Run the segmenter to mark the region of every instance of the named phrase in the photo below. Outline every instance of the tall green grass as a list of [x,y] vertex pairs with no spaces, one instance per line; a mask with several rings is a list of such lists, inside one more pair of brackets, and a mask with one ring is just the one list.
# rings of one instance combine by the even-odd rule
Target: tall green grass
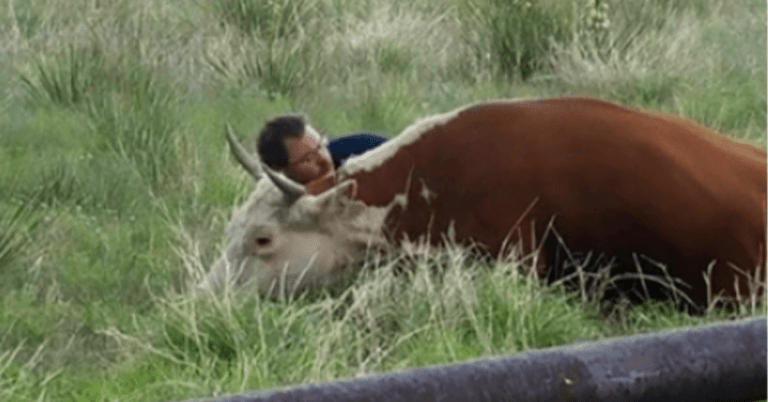
[[567,3],[514,0],[510,1],[500,0],[478,0],[463,2],[464,9],[460,14],[471,21],[486,39],[487,44],[478,50],[485,51],[475,57],[486,57],[492,60],[499,74],[509,77],[515,77],[525,80],[546,67],[547,55],[551,54],[553,43],[566,42],[573,33],[575,16],[572,7]]
[[32,205],[8,196],[5,201],[0,204],[0,269],[5,279],[1,288],[12,289],[20,285],[17,272],[13,272],[18,259],[32,246],[36,228],[40,225],[43,219],[43,215],[35,212]]
[[174,400],[431,364],[659,329],[697,325],[736,316],[765,315],[765,306],[690,316],[661,303],[605,309],[598,302],[525,276],[518,261],[483,263],[454,248],[434,257],[397,255],[360,262],[359,275],[348,285],[301,295],[288,302],[266,301],[251,290],[230,290],[214,297],[194,288],[218,256],[232,206],[243,202],[254,184],[230,157],[221,127],[229,121],[248,137],[250,147],[263,120],[287,112],[307,112],[314,125],[331,136],[366,130],[395,135],[418,118],[482,99],[588,94],[684,114],[722,131],[766,144],[766,38],[764,2],[712,0],[654,1],[587,0],[578,2],[469,0],[367,1],[337,0],[202,0],[194,2],[119,0],[12,0],[0,12],[0,400],[27,401]]

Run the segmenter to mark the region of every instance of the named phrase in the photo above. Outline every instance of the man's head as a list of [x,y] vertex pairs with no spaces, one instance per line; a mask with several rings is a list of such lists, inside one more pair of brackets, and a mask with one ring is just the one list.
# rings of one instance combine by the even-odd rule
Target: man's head
[[320,134],[306,122],[306,117],[302,115],[286,115],[274,119],[267,122],[258,137],[257,148],[262,161],[273,170],[281,171],[288,177],[302,184],[308,183],[333,173],[333,162]]

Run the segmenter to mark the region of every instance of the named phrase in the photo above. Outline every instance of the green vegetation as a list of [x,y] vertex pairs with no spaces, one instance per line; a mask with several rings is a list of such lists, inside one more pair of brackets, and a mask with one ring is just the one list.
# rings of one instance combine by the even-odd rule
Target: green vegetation
[[[222,130],[226,121],[252,137],[266,118],[285,112],[306,112],[316,126],[332,136],[366,129],[394,135],[418,118],[482,99],[587,94],[684,114],[720,130],[766,144],[766,3],[754,0],[637,0],[529,1],[471,0],[203,0],[187,2],[160,0],[10,0],[0,14],[0,401],[154,401],[175,400],[412,367],[666,328],[698,325],[731,317],[724,310],[693,317],[658,303],[606,312],[557,286],[547,287],[524,275],[516,263],[481,264],[457,249],[435,257],[371,259],[351,286],[303,295],[287,303],[265,300],[248,291],[229,292],[215,299],[199,293],[194,287],[217,257],[232,206],[243,201],[253,185],[228,154]],[[765,315],[765,307],[742,306],[737,316]]]

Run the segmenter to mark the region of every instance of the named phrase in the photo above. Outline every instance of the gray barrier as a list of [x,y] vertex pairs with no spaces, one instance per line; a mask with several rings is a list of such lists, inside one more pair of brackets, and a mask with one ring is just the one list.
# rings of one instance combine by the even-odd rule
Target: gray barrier
[[673,330],[530,351],[512,356],[485,358],[463,363],[428,367],[319,384],[315,384],[200,400],[222,402],[291,401],[443,401],[674,401],[753,401],[766,398],[766,333],[767,325],[766,318],[753,318],[688,329]]

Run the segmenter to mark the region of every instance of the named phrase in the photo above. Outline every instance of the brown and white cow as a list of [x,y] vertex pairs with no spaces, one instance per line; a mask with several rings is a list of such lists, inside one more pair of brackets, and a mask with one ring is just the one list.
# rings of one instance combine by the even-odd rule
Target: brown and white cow
[[740,295],[747,295],[746,278],[731,267],[735,265],[750,275],[758,270],[765,279],[766,233],[766,152],[750,144],[734,141],[690,120],[672,114],[629,108],[600,100],[578,98],[483,102],[420,120],[393,139],[363,155],[348,160],[338,171],[339,185],[317,196],[307,194],[302,186],[263,166],[243,149],[230,132],[228,137],[238,161],[257,179],[265,174],[272,180],[260,180],[249,201],[235,215],[229,229],[229,247],[206,281],[208,285],[218,285],[230,278],[238,283],[254,278],[262,290],[275,297],[310,285],[332,283],[347,275],[349,263],[361,259],[370,245],[398,244],[403,239],[427,238],[438,245],[448,229],[459,244],[479,243],[490,256],[503,252],[504,245],[522,242],[523,250],[535,250],[531,239],[543,240],[539,258],[542,268],[553,264],[560,243],[554,236],[545,236],[550,222],[568,249],[612,256],[624,270],[633,271],[639,256],[664,264],[670,274],[691,286],[687,293],[699,305],[708,299],[703,274],[712,262],[711,291],[734,297],[734,280],[738,278]]

